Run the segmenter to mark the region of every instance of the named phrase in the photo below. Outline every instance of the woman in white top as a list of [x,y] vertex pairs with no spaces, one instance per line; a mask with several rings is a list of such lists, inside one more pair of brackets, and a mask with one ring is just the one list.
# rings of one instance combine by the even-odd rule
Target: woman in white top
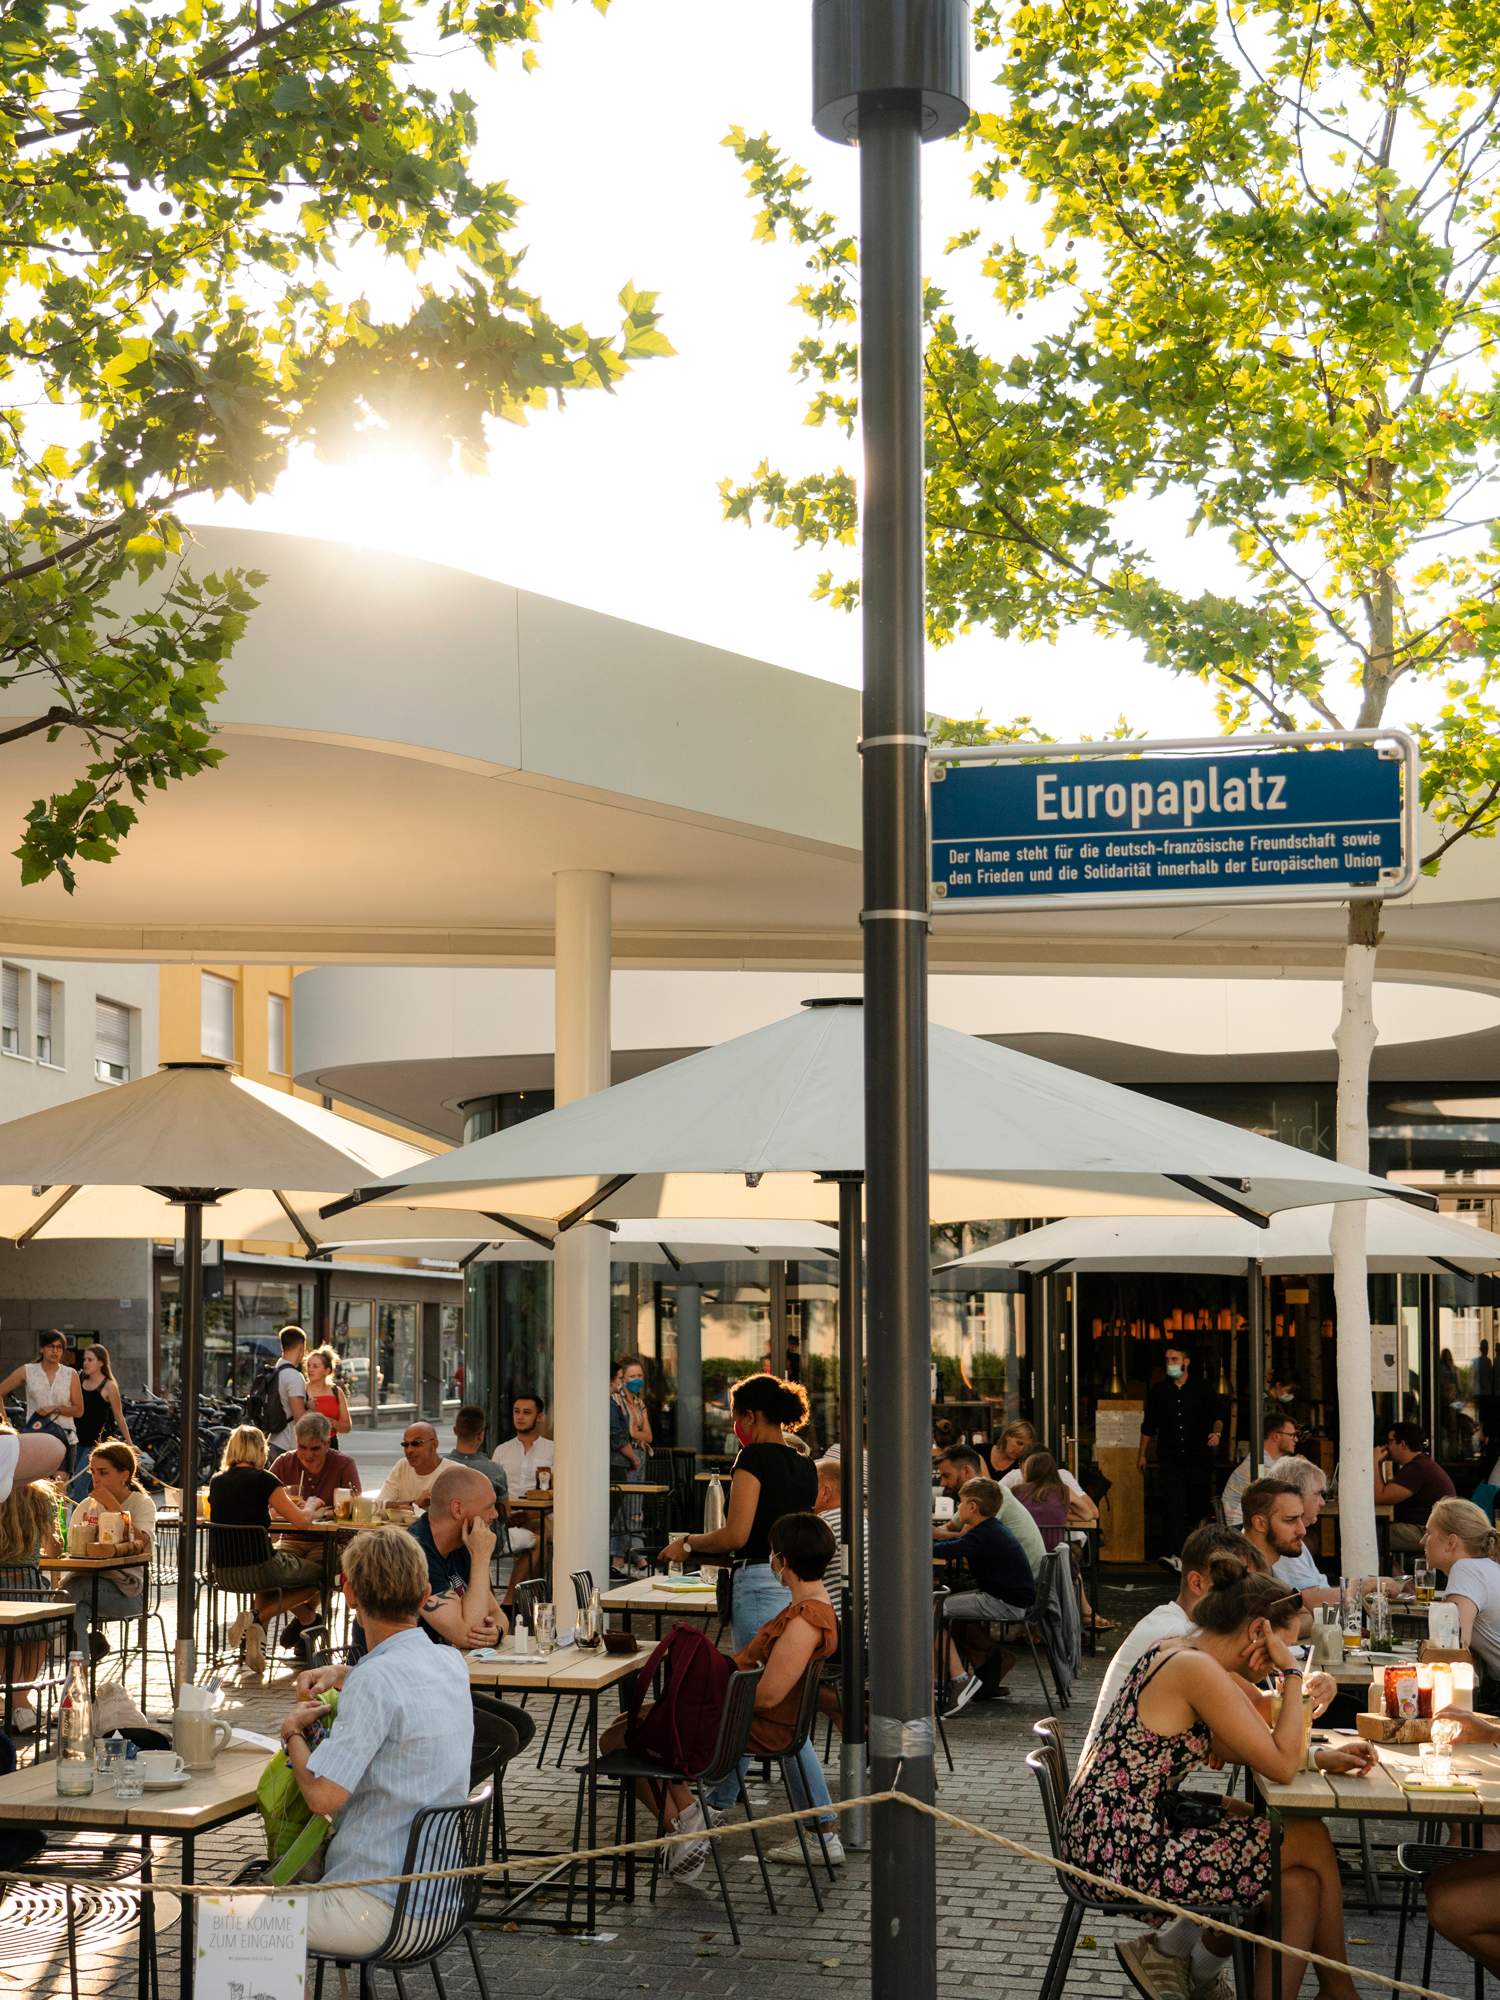
[[1500,1682],[1500,1560],[1500,1537],[1481,1508],[1469,1500],[1445,1497],[1433,1505],[1420,1543],[1425,1561],[1447,1574],[1447,1600],[1459,1609],[1460,1643],[1480,1656],[1487,1680]]
[[56,1425],[67,1441],[64,1470],[71,1474],[76,1438],[75,1420],[83,1414],[84,1405],[78,1373],[62,1360],[67,1347],[64,1334],[51,1330],[40,1337],[38,1359],[15,1369],[0,1382],[0,1399],[24,1385],[27,1423],[38,1417]]
[[[96,1444],[89,1458],[92,1492],[74,1509],[69,1528],[80,1522],[97,1523],[101,1514],[122,1517],[124,1539],[118,1543],[123,1554],[152,1555],[156,1520],[155,1504],[138,1483],[138,1458],[132,1446],[114,1439]],[[89,1648],[95,1661],[111,1650],[103,1633],[90,1630],[97,1581],[97,1622],[139,1619],[144,1603],[145,1568],[134,1566],[109,1570],[97,1576],[80,1575],[67,1579],[65,1588],[76,1604],[75,1627],[79,1649]]]

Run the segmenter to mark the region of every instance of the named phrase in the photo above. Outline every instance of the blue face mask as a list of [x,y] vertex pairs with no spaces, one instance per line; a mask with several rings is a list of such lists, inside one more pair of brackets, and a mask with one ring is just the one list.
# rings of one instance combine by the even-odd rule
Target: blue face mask
[[626,1390],[633,1394],[640,1394],[645,1385],[643,1377],[631,1377],[626,1380]]
[[1181,1365],[1177,1363],[1167,1363],[1166,1368],[1166,1375],[1173,1380],[1178,1380],[1182,1375],[1183,1371]]

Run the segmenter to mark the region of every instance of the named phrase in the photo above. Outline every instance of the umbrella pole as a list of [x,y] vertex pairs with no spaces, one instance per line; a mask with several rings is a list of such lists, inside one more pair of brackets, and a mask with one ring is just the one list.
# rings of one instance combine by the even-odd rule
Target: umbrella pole
[[1263,1457],[1265,1394],[1265,1336],[1263,1271],[1259,1260],[1251,1260],[1248,1266],[1249,1423],[1252,1478],[1258,1478]]
[[203,1267],[203,1203],[191,1198],[183,1200],[184,1238],[180,1396],[179,1394],[181,1510],[179,1533],[177,1599],[176,1684],[179,1691],[193,1682],[196,1672],[195,1635],[195,1579],[197,1496],[198,1409],[201,1368],[204,1284]]
[[[867,1791],[865,1616],[863,1251],[862,1246],[862,1179],[851,1177],[839,1181],[839,1333],[842,1489],[841,1518],[847,1584],[842,1648],[840,1777],[842,1797],[852,1798]],[[869,1810],[864,1806],[844,1817],[843,1834],[849,1847],[862,1850],[869,1845]]]

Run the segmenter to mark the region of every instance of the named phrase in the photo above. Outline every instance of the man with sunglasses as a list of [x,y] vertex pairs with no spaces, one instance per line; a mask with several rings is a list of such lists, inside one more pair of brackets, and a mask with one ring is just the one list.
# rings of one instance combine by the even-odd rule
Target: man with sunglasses
[[378,1503],[383,1507],[418,1507],[426,1504],[433,1481],[445,1462],[440,1455],[437,1434],[433,1426],[425,1421],[414,1420],[405,1427],[402,1439],[403,1460],[394,1467],[379,1492]]

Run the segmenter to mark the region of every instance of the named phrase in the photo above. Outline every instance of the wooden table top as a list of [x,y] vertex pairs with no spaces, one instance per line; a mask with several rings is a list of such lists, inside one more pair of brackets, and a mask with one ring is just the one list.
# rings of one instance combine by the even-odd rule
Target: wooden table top
[[34,1764],[0,1778],[0,1823],[19,1823],[35,1826],[75,1826],[106,1830],[161,1831],[188,1835],[231,1819],[256,1807],[256,1788],[267,1759],[264,1749],[224,1750],[212,1772],[191,1775],[183,1786],[145,1793],[139,1801],[119,1802],[112,1791],[98,1791],[85,1798],[58,1798],[55,1760]]
[[611,1491],[618,1493],[632,1493],[660,1495],[670,1493],[673,1489],[669,1484],[661,1483],[626,1482],[611,1482]]
[[[1284,1816],[1500,1819],[1500,1752],[1488,1745],[1464,1743],[1453,1748],[1456,1770],[1478,1779],[1475,1791],[1406,1790],[1397,1780],[1403,1772],[1415,1775],[1419,1767],[1419,1745],[1378,1745],[1379,1765],[1366,1777],[1336,1776],[1306,1770],[1284,1785],[1256,1776],[1257,1788],[1268,1806]],[[1328,1732],[1330,1744],[1353,1740],[1346,1732]]]
[[700,1584],[694,1591],[670,1588],[663,1577],[647,1576],[613,1588],[601,1596],[601,1606],[608,1611],[675,1611],[699,1612],[716,1609],[716,1590],[714,1584]]
[[525,1494],[508,1496],[506,1504],[513,1510],[523,1510],[540,1512],[553,1510],[555,1495],[551,1492],[534,1491]]
[[[1339,1514],[1339,1503],[1337,1499],[1326,1500],[1318,1518],[1337,1518]],[[1374,1510],[1377,1519],[1391,1519],[1394,1513],[1394,1506],[1389,1503],[1376,1503]]]
[[128,1554],[122,1552],[104,1556],[77,1556],[40,1557],[37,1567],[45,1573],[104,1571],[124,1568],[149,1566],[152,1559],[150,1552],[139,1551]]
[[57,1599],[52,1601],[0,1600],[0,1630],[33,1624],[39,1620],[73,1618],[76,1608],[71,1599]]
[[491,1660],[468,1659],[469,1678],[473,1685],[583,1693],[602,1691],[638,1672],[650,1654],[645,1649],[626,1655],[576,1649],[562,1646],[547,1657],[518,1658],[508,1651]]

